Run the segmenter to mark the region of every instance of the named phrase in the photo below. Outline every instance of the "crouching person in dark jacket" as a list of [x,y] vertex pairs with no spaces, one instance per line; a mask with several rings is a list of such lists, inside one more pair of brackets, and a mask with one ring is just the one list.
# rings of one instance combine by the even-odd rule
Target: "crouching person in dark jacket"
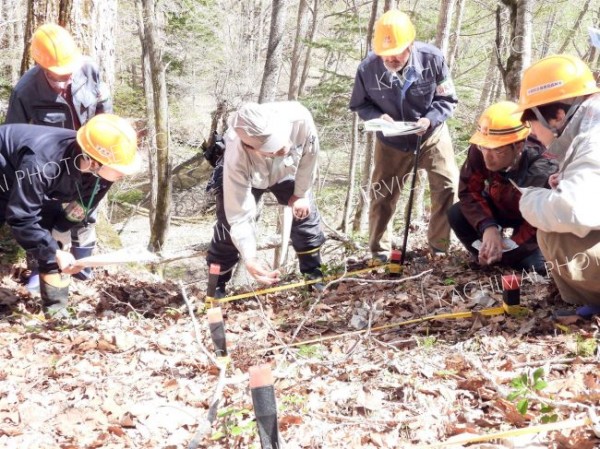
[[[75,257],[58,242],[69,235],[70,229],[77,224],[86,222],[89,214],[104,196],[114,181],[137,172],[140,166],[140,159],[137,153],[137,134],[127,121],[112,114],[102,114],[93,118],[77,131],[51,127],[17,124],[0,126],[0,224],[8,223],[17,242],[33,257],[38,261],[40,273],[40,291],[45,312],[50,315],[66,315],[70,275],[79,272],[81,268],[75,266]],[[63,204],[62,210],[47,207],[48,199],[55,200],[54,204]]]
[[[498,262],[520,271],[533,269],[540,274],[546,275],[545,261],[536,241],[536,229],[523,218],[519,210],[520,193],[513,183],[521,187],[548,187],[548,177],[558,169],[557,162],[544,153],[545,149],[538,141],[529,136],[530,129],[522,123],[515,103],[505,101],[490,106],[479,119],[478,130],[471,138],[467,158],[461,170],[459,184],[459,201],[448,210],[448,218],[453,231],[466,248],[477,257],[480,265],[488,265]],[[511,239],[503,239],[502,228],[513,228]]]

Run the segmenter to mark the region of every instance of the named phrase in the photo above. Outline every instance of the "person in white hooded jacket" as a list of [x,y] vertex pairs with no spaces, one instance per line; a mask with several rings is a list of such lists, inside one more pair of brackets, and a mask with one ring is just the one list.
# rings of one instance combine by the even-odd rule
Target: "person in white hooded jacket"
[[570,55],[556,55],[542,59],[524,71],[518,107],[523,113],[522,120],[530,122],[534,135],[558,158],[560,170],[549,178],[551,189],[535,188],[525,189],[520,200],[520,210],[526,220],[538,229],[538,243],[545,257],[548,271],[553,277],[564,301],[579,306],[576,310],[577,315],[587,318],[600,313],[600,209],[597,204],[600,191],[600,91],[588,66],[578,58]]
[[319,148],[318,136],[311,113],[298,102],[275,102],[262,104],[246,103],[230,117],[229,128],[224,136],[225,150],[223,165],[223,189],[216,189],[217,211],[217,221],[207,257],[207,264],[220,264],[221,270],[215,296],[222,298],[225,294],[225,284],[230,280],[232,269],[241,257],[249,273],[260,282],[271,285],[279,280],[279,271],[270,269],[257,257],[256,216],[256,204],[261,195],[268,191],[274,194],[280,204],[291,206],[294,218],[291,231],[291,240],[298,257],[301,272],[311,279],[322,277],[320,249],[325,240],[320,222],[320,218],[311,189],[317,167]]

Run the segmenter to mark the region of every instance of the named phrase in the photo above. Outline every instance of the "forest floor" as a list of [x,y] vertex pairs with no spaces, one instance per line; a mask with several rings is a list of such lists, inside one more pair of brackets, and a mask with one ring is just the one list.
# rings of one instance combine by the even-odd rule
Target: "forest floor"
[[[442,445],[453,440],[483,436],[474,448],[563,448],[590,449],[600,447],[600,437],[587,420],[600,400],[599,321],[555,323],[551,312],[562,305],[550,280],[524,274],[521,288],[522,314],[486,316],[481,310],[502,304],[500,276],[509,272],[497,267],[473,270],[462,249],[436,259],[416,249],[399,277],[393,277],[380,267],[333,284],[321,295],[298,288],[223,304],[230,363],[216,420],[208,433],[199,436],[200,448],[260,448],[246,374],[250,366],[269,362],[274,372],[280,432],[286,448],[346,448],[465,447],[466,443]],[[16,267],[3,265],[0,305],[0,447],[20,449],[147,448],[186,448],[201,426],[218,383],[218,370],[201,349],[213,350],[203,307],[205,284],[162,281],[142,270],[114,269],[98,272],[94,281],[75,284],[72,290],[72,318],[60,321],[42,319],[38,300],[30,297],[19,282]],[[360,260],[344,259],[340,252],[328,262],[331,272],[352,261],[347,270],[365,267]],[[462,310],[474,312],[471,318],[405,321]],[[555,431],[535,427],[556,420]],[[184,301],[184,290],[192,308]]]

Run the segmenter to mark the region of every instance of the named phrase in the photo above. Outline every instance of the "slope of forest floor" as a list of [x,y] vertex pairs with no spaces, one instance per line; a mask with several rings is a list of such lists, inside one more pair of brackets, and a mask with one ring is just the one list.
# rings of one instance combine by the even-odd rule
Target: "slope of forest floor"
[[[423,321],[404,325],[405,321],[436,314],[480,310],[501,304],[500,269],[472,270],[463,251],[435,259],[417,250],[400,276],[392,278],[381,267],[332,285],[322,296],[298,289],[223,304],[231,360],[217,418],[210,433],[201,439],[200,448],[260,448],[248,386],[248,366],[270,362],[274,372],[281,433],[286,448],[374,448],[429,447],[453,439],[517,429],[527,429],[520,435],[492,439],[468,446],[482,448],[598,448],[600,441],[587,421],[589,408],[600,401],[598,338],[599,321],[554,323],[551,310],[561,305],[551,282],[536,275],[523,276],[520,299],[529,312],[516,316],[504,314],[489,317],[475,313],[472,318]],[[0,368],[0,447],[20,449],[139,448],[186,448],[205,417],[218,380],[218,370],[201,351],[200,344],[213,351],[204,313],[204,284],[183,286],[195,310],[193,320],[179,282],[159,281],[149,274],[116,270],[102,272],[90,283],[75,283],[72,296],[72,318],[64,321],[44,320],[39,314],[39,303],[27,295],[13,273],[4,269],[1,294],[0,351],[4,362]],[[532,427],[547,421],[558,421],[557,430],[538,433]],[[291,347],[289,343],[320,339],[324,340]],[[199,336],[194,332],[194,319],[200,328]],[[364,267],[360,262],[347,269]]]

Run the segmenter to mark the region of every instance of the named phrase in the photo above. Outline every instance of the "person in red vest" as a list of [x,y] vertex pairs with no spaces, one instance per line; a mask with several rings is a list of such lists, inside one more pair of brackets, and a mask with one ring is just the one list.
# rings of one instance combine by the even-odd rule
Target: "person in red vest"
[[[540,142],[530,135],[529,125],[521,122],[521,113],[517,111],[518,105],[508,100],[491,105],[479,118],[477,131],[471,138],[467,158],[462,166],[459,182],[459,201],[448,210],[448,218],[453,231],[469,252],[476,256],[480,265],[499,263],[519,271],[533,270],[540,274],[546,275],[545,261],[536,240],[536,229],[524,219],[519,209],[520,192],[512,183],[522,187],[538,186],[548,188],[548,177],[557,170],[557,162],[550,157]],[[503,228],[513,229],[510,238],[503,238]]]

